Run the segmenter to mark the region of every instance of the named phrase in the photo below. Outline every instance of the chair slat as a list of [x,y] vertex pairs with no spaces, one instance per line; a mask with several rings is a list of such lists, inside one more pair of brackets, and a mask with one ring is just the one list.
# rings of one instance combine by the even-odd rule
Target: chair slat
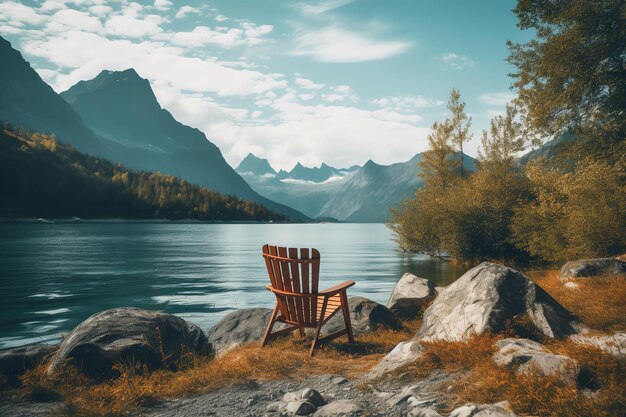
[[[302,292],[306,294],[310,294],[309,275],[309,271],[310,265],[307,263],[300,263],[302,284],[301,288]],[[311,305],[311,299],[303,299],[304,307],[304,311],[305,321],[309,323],[315,323],[316,320],[312,312]],[[300,248],[300,259],[309,259],[309,248]]]
[[[311,263],[311,274],[310,279],[311,283],[310,287],[311,289],[311,293],[318,293],[318,287],[320,267],[320,263]],[[311,302],[311,311],[315,321],[318,319],[315,313],[317,310],[317,299],[312,297]],[[316,259],[321,259],[320,252],[316,249],[311,249],[311,258]]]
[[[289,264],[291,271],[291,281],[293,292],[297,293],[301,293],[301,286],[299,269],[299,265],[296,263],[291,263]],[[305,322],[303,300],[299,297],[295,299],[296,314],[299,322],[304,323]],[[288,248],[288,254],[290,258],[297,259],[298,257],[298,248]]]
[[[283,279],[283,286],[286,291],[290,292],[294,292],[289,266],[290,265],[286,262],[279,261]],[[296,310],[295,301],[293,297],[286,297],[287,305],[289,312],[287,318],[294,321],[297,321],[297,317]],[[280,257],[287,258],[287,248],[283,247],[278,247],[278,253]]]

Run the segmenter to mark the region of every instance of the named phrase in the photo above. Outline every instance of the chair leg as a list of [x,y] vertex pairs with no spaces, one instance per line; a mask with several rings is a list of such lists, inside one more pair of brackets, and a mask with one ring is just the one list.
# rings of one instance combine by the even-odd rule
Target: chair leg
[[271,333],[271,331],[276,320],[278,313],[278,304],[276,304],[272,313],[271,318],[263,338],[262,343],[262,347],[264,347],[267,343],[269,341],[269,337]]
[[305,337],[305,331],[303,327],[299,327],[299,333],[301,337]]
[[310,350],[309,355],[310,357],[314,356],[315,350],[317,347],[318,341],[320,334],[322,326],[324,323],[323,319],[325,315],[328,299],[329,298],[325,297],[322,306],[318,320],[318,323],[316,328],[312,344]]
[[344,319],[344,322],[346,327],[348,339],[350,343],[354,343],[354,340],[350,317],[349,308],[346,292],[342,291],[340,294],[340,297]]

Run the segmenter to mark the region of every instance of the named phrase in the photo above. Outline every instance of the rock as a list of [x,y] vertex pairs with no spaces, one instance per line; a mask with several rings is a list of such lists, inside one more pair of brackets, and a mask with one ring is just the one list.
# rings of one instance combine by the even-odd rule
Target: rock
[[616,258],[597,258],[593,259],[586,259],[568,262],[564,264],[559,273],[559,278],[563,280],[577,278],[585,278],[600,275],[619,275],[626,274],[626,262]]
[[0,351],[0,374],[7,378],[8,385],[15,385],[20,377],[24,372],[35,368],[41,363],[57,349],[55,346],[44,344],[37,344]]
[[316,390],[309,388],[303,389],[305,390],[290,392],[284,394],[282,401],[277,401],[269,404],[265,410],[269,413],[277,413],[280,415],[307,415],[316,411],[318,407],[327,404],[320,394]]
[[436,297],[437,293],[437,285],[427,279],[418,277],[410,273],[405,273],[395,286],[388,302],[387,307],[397,316],[401,318],[415,318],[424,306]]
[[488,332],[498,332],[504,329],[506,323],[516,318],[527,315],[538,331],[551,338],[560,338],[576,332],[575,323],[570,313],[542,289],[520,272],[502,265],[484,262],[466,273],[456,281],[441,291],[431,306],[425,311],[422,324],[417,333],[418,338],[426,340],[465,340],[473,335]]
[[326,402],[318,391],[310,388],[306,388],[301,391],[290,392],[286,393],[283,397],[283,401],[289,402],[303,400],[307,401],[316,406],[322,406],[326,404]]
[[[354,297],[349,297],[348,301],[352,327],[355,335],[362,334],[373,330],[377,328],[398,329],[403,328],[400,322],[387,307],[364,297],[356,296]],[[344,320],[342,312],[338,311],[322,328],[322,334],[326,335],[344,329]]]
[[359,416],[363,414],[364,407],[361,403],[353,400],[345,399],[336,400],[320,408],[315,412],[314,417],[336,417],[340,416],[347,417]]
[[425,407],[417,406],[408,413],[408,417],[441,417],[443,416],[434,409],[429,407]]
[[499,366],[517,367],[517,372],[527,372],[534,369],[545,375],[556,375],[567,383],[574,384],[576,381],[580,370],[576,361],[566,356],[550,353],[543,345],[528,339],[516,339],[511,338],[498,341],[497,344],[499,351],[494,354],[493,359]]
[[331,382],[336,385],[340,385],[346,383],[347,381],[346,379],[340,376],[332,379]]
[[478,405],[474,404],[470,404],[457,408],[450,413],[449,417],[519,417],[511,411],[509,403],[506,401],[501,403],[491,404],[482,404]]
[[[236,347],[248,342],[261,341],[267,327],[271,318],[272,310],[264,308],[253,308],[251,309],[242,309],[236,310],[228,314],[217,323],[213,328],[208,331],[207,338],[212,347],[214,352],[218,355],[223,354]],[[276,323],[273,330],[278,330],[287,326],[282,323]]]
[[570,338],[576,343],[592,345],[607,353],[611,354],[618,357],[626,358],[626,333],[617,333],[613,335],[598,335],[594,336],[580,335],[575,335]]
[[372,379],[380,377],[404,365],[416,361],[423,353],[423,349],[419,342],[414,340],[405,342],[401,342],[376,365],[368,374],[368,378]]
[[126,307],[103,311],[94,315],[81,323],[63,340],[48,369],[49,373],[56,372],[64,362],[73,363],[88,375],[100,377],[114,376],[116,373],[112,368],[115,363],[142,363],[153,369],[166,367],[173,368],[182,351],[203,354],[209,353],[210,347],[204,334],[201,329],[176,316],[159,312]]

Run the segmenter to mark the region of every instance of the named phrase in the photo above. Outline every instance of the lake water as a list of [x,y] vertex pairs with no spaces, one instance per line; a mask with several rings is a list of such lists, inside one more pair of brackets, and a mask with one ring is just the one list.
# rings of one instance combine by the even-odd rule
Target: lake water
[[390,232],[383,224],[240,224],[124,223],[79,223],[75,224],[0,224],[0,349],[36,342],[58,342],[60,336],[94,313],[114,307],[129,306],[160,310],[178,315],[198,325],[206,331],[227,313],[235,309],[253,307],[273,307],[275,297],[264,288],[269,282],[261,254],[261,246],[266,243],[300,247],[316,247],[321,253],[320,288],[325,288],[347,279],[353,279],[358,283],[349,290],[349,295],[361,295],[382,303],[386,302],[394,285],[402,274],[409,271],[444,285],[450,283],[465,271],[462,266],[397,252]]

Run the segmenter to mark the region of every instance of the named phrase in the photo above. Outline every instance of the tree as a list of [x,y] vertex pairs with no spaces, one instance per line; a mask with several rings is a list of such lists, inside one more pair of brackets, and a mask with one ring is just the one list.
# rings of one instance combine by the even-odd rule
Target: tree
[[481,142],[483,148],[478,150],[479,161],[483,168],[498,170],[503,168],[508,169],[514,167],[516,158],[518,154],[526,149],[527,141],[523,135],[523,128],[521,123],[517,119],[519,109],[507,104],[505,110],[505,115],[499,115],[493,118],[490,123],[490,132],[483,131]]
[[460,160],[459,167],[461,176],[464,177],[464,164],[463,143],[469,141],[473,135],[469,133],[469,129],[471,126],[471,117],[468,117],[465,111],[466,102],[460,102],[460,93],[458,89],[452,88],[447,106],[452,115],[451,119],[445,121],[450,124],[450,131],[452,143],[456,146],[460,154]]
[[518,101],[523,107],[531,127],[544,136],[572,132],[583,138],[608,141],[622,141],[626,136],[626,2],[622,0],[520,0],[514,10],[518,17],[520,28],[534,30],[537,38],[523,44],[508,42],[510,53],[508,61],[516,67],[516,72],[511,75],[516,79],[513,85],[519,92]]
[[442,123],[436,122],[433,123],[431,132],[427,138],[430,146],[429,150],[423,153],[422,160],[417,164],[421,167],[420,175],[424,179],[425,187],[433,187],[440,190],[445,189],[449,186],[456,175],[455,172],[456,163],[451,157],[454,151],[451,134],[452,128],[450,123],[447,121]]

